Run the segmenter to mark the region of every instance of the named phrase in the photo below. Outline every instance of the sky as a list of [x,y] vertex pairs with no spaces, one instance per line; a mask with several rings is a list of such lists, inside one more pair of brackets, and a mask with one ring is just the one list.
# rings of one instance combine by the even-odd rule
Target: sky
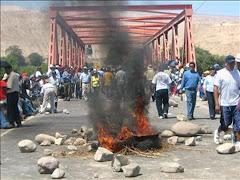
[[[221,15],[224,16],[236,16],[240,17],[240,1],[155,1],[151,0],[145,1],[135,1],[131,0],[130,2],[129,0],[129,4],[134,4],[138,5],[142,4],[146,5],[151,4],[192,4],[193,6],[193,12],[199,14]],[[48,9],[50,3],[51,4],[57,4],[57,1],[1,1],[1,5],[16,5],[24,8],[31,9],[35,9],[39,10]]]

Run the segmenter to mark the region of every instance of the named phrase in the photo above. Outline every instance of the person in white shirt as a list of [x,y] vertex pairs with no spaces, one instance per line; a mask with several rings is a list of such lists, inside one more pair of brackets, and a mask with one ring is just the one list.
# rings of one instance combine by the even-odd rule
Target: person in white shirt
[[172,82],[168,74],[164,72],[161,71],[165,70],[161,67],[160,66],[159,71],[153,78],[152,83],[151,93],[153,94],[154,89],[156,88],[156,104],[158,112],[158,115],[160,119],[167,118],[168,116],[167,117],[169,106],[169,91],[168,93],[169,86],[171,83]]
[[204,81],[203,86],[204,93],[206,96],[208,101],[209,109],[210,119],[215,119],[215,102],[213,93],[214,87],[214,80],[216,75],[216,71],[214,67],[210,67],[210,75],[207,76]]
[[216,111],[220,111],[220,108],[223,116],[223,118],[220,118],[220,125],[218,129],[214,131],[214,142],[217,144],[221,143],[221,141],[219,137],[219,133],[222,131],[226,131],[231,123],[233,123],[233,133],[232,138],[234,145],[236,142],[239,146],[240,144],[240,113],[237,109],[237,105],[239,100],[240,74],[237,69],[234,69],[235,63],[235,58],[229,54],[226,58],[225,68],[219,71],[218,72],[214,81],[214,91],[215,107]]
[[59,83],[60,85],[59,80],[56,76],[56,71],[52,71],[52,75],[49,80],[50,80],[50,83],[54,86],[55,90],[55,94],[54,101],[55,104],[54,113],[57,113],[58,99],[58,97]]
[[35,72],[35,77],[38,78],[42,75],[41,70],[40,66],[39,68],[38,66],[36,73]]
[[49,79],[45,79],[45,83],[42,88],[41,91],[41,95],[43,99],[43,103],[41,109],[40,108],[40,113],[46,112],[47,108],[47,104],[50,103],[50,113],[53,113],[54,111],[54,101],[55,93],[55,89],[54,85],[49,82],[50,81]]

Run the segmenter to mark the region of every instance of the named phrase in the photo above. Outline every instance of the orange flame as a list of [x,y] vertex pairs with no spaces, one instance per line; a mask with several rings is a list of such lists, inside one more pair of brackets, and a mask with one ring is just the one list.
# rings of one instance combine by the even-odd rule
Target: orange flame
[[112,137],[104,127],[103,125],[99,126],[98,132],[98,136],[99,140],[101,146],[112,151],[119,151],[124,148],[119,144],[125,142],[134,136],[140,136],[153,135],[157,133],[150,125],[142,110],[141,106],[143,102],[143,98],[139,98],[138,103],[138,105],[134,116],[133,117],[135,124],[135,131],[137,132],[133,133],[131,130],[130,132],[126,126],[124,126],[122,127],[120,132],[118,133],[116,138]]

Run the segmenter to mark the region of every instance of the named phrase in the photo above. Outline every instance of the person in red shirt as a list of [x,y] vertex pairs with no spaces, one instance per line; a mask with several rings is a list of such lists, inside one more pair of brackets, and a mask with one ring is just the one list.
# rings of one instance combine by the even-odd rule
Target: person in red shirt
[[6,106],[7,100],[6,90],[7,88],[7,84],[5,80],[7,80],[8,77],[6,73],[3,78],[4,79],[0,81],[0,129],[9,129],[14,127],[8,123],[5,118],[2,108],[4,108],[5,104]]

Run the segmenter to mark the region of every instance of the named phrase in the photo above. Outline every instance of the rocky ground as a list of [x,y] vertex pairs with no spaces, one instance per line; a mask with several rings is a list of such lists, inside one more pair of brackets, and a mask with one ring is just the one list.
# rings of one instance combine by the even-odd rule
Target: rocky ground
[[[1,130],[1,179],[5,180],[12,179],[49,179],[65,172],[65,179],[91,179],[95,178],[104,179],[125,179],[124,173],[113,172],[111,165],[111,161],[101,162],[97,162],[94,158],[95,152],[81,153],[80,149],[77,155],[69,154],[70,150],[74,151],[75,147],[84,149],[84,146],[55,145],[59,143],[59,139],[66,137],[60,135],[71,135],[73,127],[78,130],[83,126],[91,127],[88,121],[86,102],[79,100],[73,100],[69,102],[63,101],[59,102],[59,110],[68,109],[69,113],[59,113],[55,115],[38,115],[26,121],[23,128],[10,130]],[[140,166],[140,174],[135,179],[193,179],[239,179],[240,172],[239,165],[240,162],[239,153],[227,154],[224,155],[217,153],[216,149],[218,146],[213,143],[213,134],[201,134],[203,141],[197,141],[196,146],[187,146],[183,143],[179,143],[166,151],[160,153],[160,156],[151,157],[147,158],[136,155],[127,155],[129,162],[137,171]],[[178,107],[172,108],[169,111],[171,114],[168,119],[158,119],[155,104],[151,102],[149,109],[149,118],[153,126],[160,132],[166,130],[170,130],[172,126],[178,122],[176,116],[181,113],[186,114],[186,103],[177,98],[173,98],[178,102]],[[38,160],[44,156],[44,149],[49,149],[55,152],[61,152],[63,148],[67,155],[55,155],[57,160],[51,159],[52,164],[59,165],[59,169],[55,170],[51,178],[51,174],[39,174],[38,165],[44,166],[44,159]],[[195,113],[196,120],[190,122],[200,125],[208,125],[212,132],[218,125],[218,120],[210,120],[208,117],[208,109],[206,102],[198,101]],[[40,137],[34,138],[39,134],[46,134],[58,137],[58,142],[54,141],[50,146],[41,146],[35,140],[39,141]],[[27,143],[33,152],[29,153],[21,153],[18,144],[23,148]],[[35,145],[28,141],[19,143],[23,139],[29,139],[38,146],[35,151]],[[178,138],[168,142],[183,141],[183,138]],[[196,143],[187,141],[191,137],[184,137],[185,142],[192,143]],[[166,173],[172,170],[178,171],[180,173]],[[173,163],[178,163],[182,167],[177,167]],[[126,172],[130,167],[123,166]],[[46,141],[42,144],[48,145],[50,143]],[[40,172],[47,171],[43,167]],[[32,151],[26,148],[22,151]],[[224,143],[228,142],[231,143],[231,141],[224,141]],[[57,131],[61,134],[56,134]]]

